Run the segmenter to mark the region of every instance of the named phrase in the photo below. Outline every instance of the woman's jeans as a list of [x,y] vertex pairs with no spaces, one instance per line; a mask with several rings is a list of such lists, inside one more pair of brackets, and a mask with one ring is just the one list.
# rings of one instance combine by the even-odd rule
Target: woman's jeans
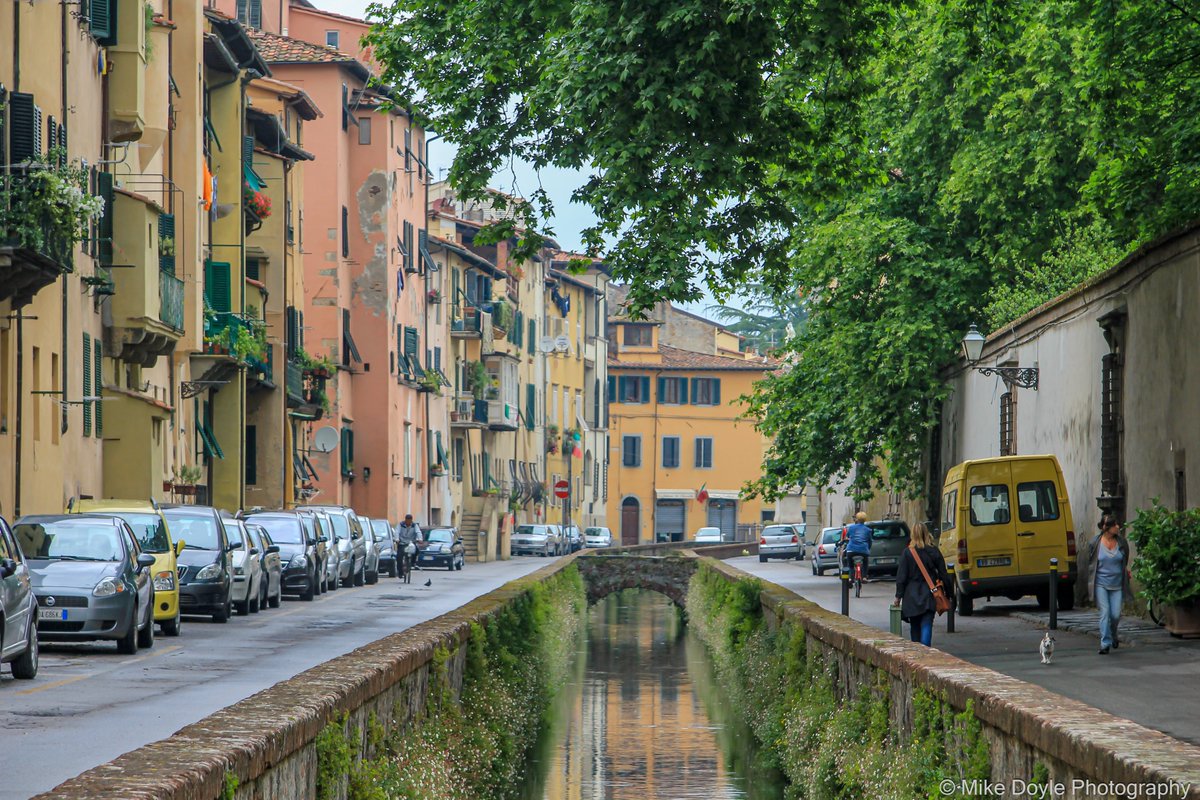
[[935,615],[935,611],[929,611],[919,616],[910,619],[910,631],[911,641],[918,642],[927,646],[931,645],[933,625]]
[[1097,607],[1099,611],[1099,620],[1101,639],[1101,649],[1107,649],[1112,647],[1116,638],[1122,604],[1122,588],[1115,588],[1111,589],[1097,586],[1095,590],[1095,598]]

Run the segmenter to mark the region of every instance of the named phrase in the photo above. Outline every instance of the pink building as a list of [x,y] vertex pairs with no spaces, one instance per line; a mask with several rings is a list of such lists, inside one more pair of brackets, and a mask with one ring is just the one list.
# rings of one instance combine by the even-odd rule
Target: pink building
[[306,169],[298,235],[305,262],[304,342],[311,358],[329,357],[338,368],[327,382],[328,413],[312,426],[337,429],[339,445],[331,453],[308,453],[315,472],[313,502],[346,504],[367,515],[395,522],[410,512],[423,523],[450,521],[446,502],[430,491],[432,465],[439,459],[435,430],[444,428],[445,402],[434,391],[443,352],[431,332],[441,307],[429,304],[429,289],[440,278],[423,248],[427,172],[423,163],[424,135],[400,108],[384,111],[385,87],[366,88],[373,69],[359,56],[358,41],[368,28],[365,22],[317,11],[306,4],[281,0],[215,0],[216,5],[251,26],[254,42],[277,78],[303,89],[326,114],[305,126],[302,147],[315,156]]

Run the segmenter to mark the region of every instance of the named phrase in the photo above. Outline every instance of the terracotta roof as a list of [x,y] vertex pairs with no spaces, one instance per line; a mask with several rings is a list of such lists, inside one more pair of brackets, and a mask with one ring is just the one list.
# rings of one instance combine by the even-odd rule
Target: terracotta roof
[[309,2],[298,2],[292,4],[303,11],[331,18],[338,19],[370,28],[371,23],[364,19],[318,8]]
[[[760,371],[776,369],[780,364],[776,359],[754,357],[747,359],[688,351],[660,344],[658,351],[661,356],[661,362],[642,362],[618,360],[612,350],[609,351],[608,369],[659,370],[744,371]],[[627,358],[636,358],[638,354],[628,354]]]
[[356,62],[355,58],[334,48],[268,32],[256,30],[249,30],[250,36],[264,59],[270,63],[329,63]]

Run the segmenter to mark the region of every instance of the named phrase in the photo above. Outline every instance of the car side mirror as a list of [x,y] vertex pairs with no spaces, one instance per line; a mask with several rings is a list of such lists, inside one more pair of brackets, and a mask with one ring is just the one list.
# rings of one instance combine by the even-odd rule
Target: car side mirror
[[175,549],[174,547],[175,555],[178,557],[186,547],[186,542],[181,539],[175,542]]
[[240,548],[240,544],[236,543],[229,543],[226,548],[226,552],[232,553]]
[[139,571],[147,567],[153,566],[155,562],[155,557],[152,555],[147,553],[143,553],[138,555],[136,562]]
[[10,558],[0,559],[0,579],[7,578],[15,574],[17,567],[16,562]]
[[455,540],[455,544],[460,545],[464,544],[463,543],[463,539],[459,538]]
[[279,546],[272,544],[266,548],[266,554],[276,554],[280,552]]
[[258,555],[260,551],[257,547],[251,547],[249,551],[249,555]]

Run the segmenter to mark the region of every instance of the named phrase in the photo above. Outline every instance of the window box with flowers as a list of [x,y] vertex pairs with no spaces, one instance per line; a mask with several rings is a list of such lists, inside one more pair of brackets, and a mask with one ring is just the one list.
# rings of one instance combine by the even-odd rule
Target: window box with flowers
[[427,299],[429,304],[434,305],[438,305],[442,303],[442,295],[440,290],[436,289],[430,289],[427,293]]
[[270,198],[262,192],[253,189],[247,184],[243,184],[243,207],[246,224],[246,234],[252,233],[260,228],[263,221],[271,216],[272,207]]

